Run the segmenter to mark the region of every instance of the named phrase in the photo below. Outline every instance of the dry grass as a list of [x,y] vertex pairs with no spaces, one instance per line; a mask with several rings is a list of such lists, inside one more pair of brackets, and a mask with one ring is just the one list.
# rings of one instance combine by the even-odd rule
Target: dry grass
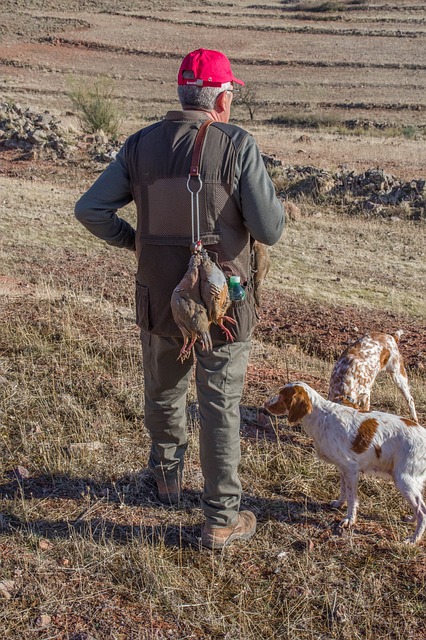
[[[309,440],[298,428],[288,429],[285,420],[265,417],[259,409],[267,395],[288,378],[303,378],[324,393],[332,363],[309,356],[293,344],[284,349],[256,339],[242,405],[242,460],[243,504],[258,516],[259,532],[247,546],[234,546],[216,555],[198,548],[202,514],[199,503],[202,480],[198,461],[197,416],[193,387],[188,405],[189,445],[184,503],[179,511],[159,507],[151,481],[142,474],[150,445],[143,427],[142,384],[138,335],[133,323],[132,296],[133,263],[131,255],[103,246],[74,222],[70,207],[78,194],[71,188],[56,189],[48,182],[32,184],[1,179],[7,195],[1,207],[4,235],[2,245],[1,421],[0,434],[3,452],[0,469],[2,580],[10,580],[0,615],[0,631],[3,638],[113,639],[212,638],[234,640],[285,638],[308,640],[323,638],[421,640],[425,616],[425,545],[411,549],[401,544],[411,525],[401,523],[407,508],[391,484],[364,478],[360,485],[361,515],[355,531],[345,532],[338,527],[339,514],[328,509],[327,502],[338,492],[337,470],[316,460]],[[321,218],[310,217],[289,225],[282,243],[276,247],[270,285],[323,300],[366,302],[352,282],[363,275],[371,295],[368,304],[387,305],[371,293],[380,286],[414,314],[422,312],[415,295],[422,264],[416,260],[424,227],[405,222],[396,225],[344,218],[325,212]],[[373,398],[375,405],[406,412],[403,402],[386,376],[377,382]],[[352,239],[362,237],[367,266],[348,266],[352,254],[331,256],[330,237],[335,245],[349,249]],[[424,378],[412,375],[412,387],[420,415],[426,416]],[[393,284],[380,273],[392,263],[396,243],[401,260]],[[30,472],[28,479],[10,472],[20,464]],[[342,281],[335,283],[329,268],[330,255],[335,273],[342,272]],[[11,206],[12,189],[20,212]],[[402,261],[403,250],[415,260]]]
[[272,249],[273,267],[270,282],[278,290],[294,292],[308,298],[334,304],[353,304],[367,308],[392,309],[396,314],[404,312],[422,319],[426,318],[426,302],[423,296],[419,295],[426,277],[425,244],[424,225],[415,223],[407,224],[402,220],[364,219],[343,217],[335,212],[323,211],[319,207],[306,202],[300,209],[310,216],[289,224],[280,244]]

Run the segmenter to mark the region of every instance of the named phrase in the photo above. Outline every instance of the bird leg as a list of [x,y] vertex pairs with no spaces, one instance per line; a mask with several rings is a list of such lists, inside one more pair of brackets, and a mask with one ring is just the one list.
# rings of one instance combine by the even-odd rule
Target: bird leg
[[182,348],[177,359],[178,361],[179,359],[182,364],[190,355],[191,353],[191,350],[190,349],[186,350],[183,346]]
[[233,318],[229,316],[223,316],[217,323],[222,329],[226,335],[226,339],[232,342],[236,339],[234,337],[229,330],[223,323],[224,319],[230,322],[231,324],[236,325],[237,321]]
[[189,340],[186,336],[184,339],[184,343],[181,349],[177,359],[178,360],[182,363],[190,356],[191,350],[195,340],[192,340],[189,344]]

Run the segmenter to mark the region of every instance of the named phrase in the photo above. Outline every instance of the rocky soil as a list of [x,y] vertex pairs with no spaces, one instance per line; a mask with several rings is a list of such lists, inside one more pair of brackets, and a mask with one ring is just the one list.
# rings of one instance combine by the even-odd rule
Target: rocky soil
[[[285,200],[297,201],[300,197],[307,196],[318,202],[330,201],[344,204],[349,212],[408,217],[418,219],[426,217],[426,196],[424,179],[405,181],[390,174],[381,169],[372,169],[359,173],[344,170],[333,172],[307,165],[284,165],[281,159],[264,154],[264,160],[276,185],[278,194]],[[58,118],[46,110],[40,113],[16,103],[0,103],[0,150],[13,151],[21,159],[49,159],[53,160],[58,159],[74,161],[78,158],[95,163],[108,163],[114,158],[121,145],[120,141],[110,140],[101,132],[94,135],[81,135],[76,130],[64,127]],[[398,212],[392,208],[399,206]]]
[[[407,214],[403,217],[418,219],[426,217],[426,193],[425,189],[426,181],[422,179],[407,181],[398,178],[386,172],[382,169],[370,169],[364,172],[344,171],[333,172],[311,166],[284,166],[282,161],[270,156],[264,156],[264,160],[271,173],[274,180],[279,186],[278,190],[285,199],[296,200],[303,196],[307,196],[318,202],[333,201],[345,204],[348,213],[365,213],[394,216]],[[401,206],[397,212],[393,207]]]

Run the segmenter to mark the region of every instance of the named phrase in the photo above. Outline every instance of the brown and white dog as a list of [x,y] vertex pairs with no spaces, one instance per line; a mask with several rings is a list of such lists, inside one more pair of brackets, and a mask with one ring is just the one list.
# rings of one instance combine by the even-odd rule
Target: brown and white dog
[[377,411],[363,413],[354,408],[327,401],[304,382],[288,383],[279,391],[279,395],[265,402],[264,407],[273,415],[287,415],[289,426],[300,422],[307,435],[313,438],[315,450],[319,458],[338,467],[340,471],[340,497],[329,504],[335,508],[341,508],[347,502],[348,510],[341,526],[353,526],[356,521],[358,503],[357,496],[357,486],[360,472],[393,479],[395,485],[413,510],[416,527],[414,534],[404,542],[411,543],[419,542],[426,528],[426,506],[422,494],[426,478],[426,429],[409,419]]
[[348,347],[339,358],[332,371],[329,388],[328,399],[334,402],[351,405],[362,410],[368,411],[370,407],[370,395],[373,384],[379,372],[383,370],[388,372],[408,403],[411,417],[417,422],[417,416],[414,401],[410,392],[407,376],[402,357],[398,348],[398,341],[403,332],[399,330],[392,335],[384,333],[371,333],[360,338]]

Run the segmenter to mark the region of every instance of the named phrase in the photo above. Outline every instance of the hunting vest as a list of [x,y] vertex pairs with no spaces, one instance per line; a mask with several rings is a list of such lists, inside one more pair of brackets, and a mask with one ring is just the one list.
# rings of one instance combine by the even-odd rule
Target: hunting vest
[[[187,187],[193,148],[197,132],[207,115],[202,112],[168,112],[165,119],[136,133],[126,141],[125,154],[133,196],[137,209],[136,247],[138,262],[136,278],[136,308],[137,322],[141,329],[163,336],[182,336],[171,314],[170,301],[172,291],[185,274],[189,262],[193,231],[191,216],[191,195]],[[250,235],[243,223],[243,217],[234,191],[238,186],[235,178],[237,154],[248,133],[237,126],[214,122],[208,129],[200,161],[202,186],[199,196],[200,237],[211,258],[221,267],[226,276],[240,275],[242,284],[249,285],[250,275]]]

